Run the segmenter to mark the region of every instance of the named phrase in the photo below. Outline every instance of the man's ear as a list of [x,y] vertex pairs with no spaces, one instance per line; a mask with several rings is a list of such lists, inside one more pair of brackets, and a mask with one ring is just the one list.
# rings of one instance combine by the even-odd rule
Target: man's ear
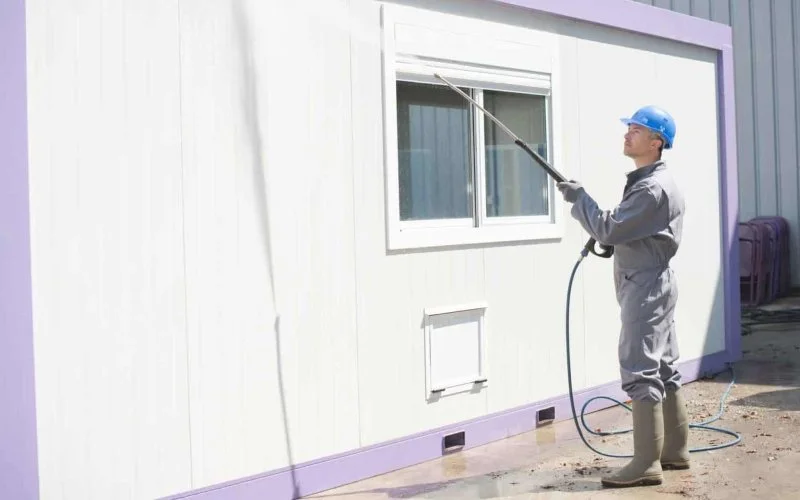
[[663,138],[659,136],[655,136],[654,138],[653,136],[653,140],[658,141],[658,145],[657,148],[659,151],[663,150],[664,145],[665,147],[665,142]]

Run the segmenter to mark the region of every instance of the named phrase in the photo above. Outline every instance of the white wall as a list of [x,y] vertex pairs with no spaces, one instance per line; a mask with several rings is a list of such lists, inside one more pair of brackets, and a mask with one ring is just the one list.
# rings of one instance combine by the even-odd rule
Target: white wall
[[257,473],[358,447],[357,364],[349,71],[346,66],[350,37],[339,29],[275,5],[205,2],[115,2],[93,9],[74,1],[55,6],[32,0],[28,4],[30,80],[31,172],[36,359],[42,493],[45,498],[150,498]]
[[[386,253],[380,5],[369,0],[292,5],[287,2],[112,2],[90,8],[77,1],[55,4],[27,1],[32,241],[39,455],[43,498],[150,498],[239,478],[555,396],[566,392],[563,311],[568,275],[586,237],[559,201],[566,232],[563,241]],[[438,8],[559,33],[563,128],[556,137],[564,172],[579,179],[608,208],[619,199],[629,163],[619,152],[624,127],[617,120],[650,100],[660,100],[678,119],[678,142],[667,158],[688,200],[685,240],[675,265],[682,288],[677,322],[685,361],[723,348],[714,53],[567,23],[483,2],[428,2]],[[490,373],[488,388],[428,402],[424,397],[423,308],[485,300]],[[612,289],[611,262],[591,258],[582,265],[573,292],[573,355],[577,389],[615,381],[618,313]]]
[[79,2],[27,1],[32,271],[40,484],[41,498],[145,498],[188,486],[191,475],[187,359],[186,276],[184,268],[184,237],[180,118],[180,70],[177,4],[157,1],[106,3],[103,8]]
[[[349,49],[348,34],[275,4],[206,2],[181,3],[183,130],[188,299],[193,481],[203,485],[281,467],[289,460],[302,461],[358,446],[355,290],[350,125],[349,78],[346,64]],[[288,443],[284,434],[287,424],[291,432]]]

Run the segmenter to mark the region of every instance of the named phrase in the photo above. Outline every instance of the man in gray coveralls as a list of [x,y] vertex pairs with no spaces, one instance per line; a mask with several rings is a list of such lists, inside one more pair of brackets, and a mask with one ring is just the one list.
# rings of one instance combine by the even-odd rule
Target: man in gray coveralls
[[632,400],[634,445],[634,458],[616,473],[602,479],[602,485],[614,487],[662,484],[664,469],[685,469],[689,467],[688,438],[688,421],[679,372],[674,365],[679,355],[674,324],[674,310],[678,294],[675,276],[669,265],[678,248],[681,238],[684,200],[661,157],[662,149],[671,149],[675,135],[675,122],[668,113],[654,106],[646,106],[622,122],[629,126],[624,143],[624,154],[634,161],[637,168],[627,174],[627,181],[620,204],[611,210],[602,210],[577,181],[556,184],[565,200],[573,204],[571,214],[598,243],[614,246],[614,276],[617,299],[621,309],[621,327],[618,350],[622,387]]

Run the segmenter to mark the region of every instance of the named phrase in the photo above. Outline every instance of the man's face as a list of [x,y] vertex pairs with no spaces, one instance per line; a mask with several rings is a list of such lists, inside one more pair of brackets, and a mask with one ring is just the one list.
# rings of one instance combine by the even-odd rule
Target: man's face
[[657,155],[661,142],[657,135],[646,128],[635,124],[630,124],[627,132],[624,137],[624,154],[629,157],[634,158],[643,157],[651,155]]

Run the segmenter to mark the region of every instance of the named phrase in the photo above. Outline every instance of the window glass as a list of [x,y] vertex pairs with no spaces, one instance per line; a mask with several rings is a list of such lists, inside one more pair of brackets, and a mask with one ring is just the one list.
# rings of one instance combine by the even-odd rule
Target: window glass
[[[488,118],[484,118],[485,136],[486,208],[489,217],[548,215],[549,209],[547,173],[501,129]],[[546,101],[544,96],[491,91],[483,90],[484,108],[502,122],[533,150],[547,160],[547,124]]]
[[468,218],[473,217],[471,139],[470,112],[467,101],[446,86],[397,81],[397,111],[400,217],[402,221],[415,220]]

